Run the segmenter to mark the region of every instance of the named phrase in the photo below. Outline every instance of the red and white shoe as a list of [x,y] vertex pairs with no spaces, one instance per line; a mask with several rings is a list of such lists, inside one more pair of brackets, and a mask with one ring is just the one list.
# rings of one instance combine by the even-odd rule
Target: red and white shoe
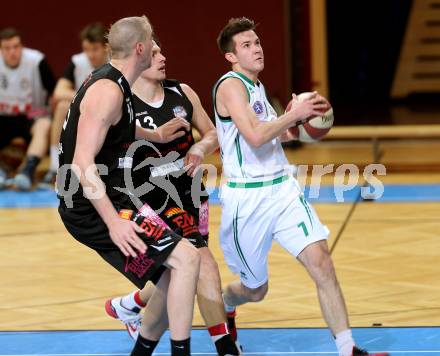
[[139,309],[135,310],[131,310],[126,308],[121,305],[121,296],[116,298],[107,300],[105,304],[105,310],[108,315],[113,318],[119,320],[124,323],[129,334],[136,342],[137,337],[138,337],[141,325],[141,321],[142,317]]
[[235,320],[236,314],[236,309],[232,312],[228,312],[226,313],[227,319],[227,323],[229,331],[241,355],[243,352],[243,348],[241,344],[239,343],[238,338],[236,324]]

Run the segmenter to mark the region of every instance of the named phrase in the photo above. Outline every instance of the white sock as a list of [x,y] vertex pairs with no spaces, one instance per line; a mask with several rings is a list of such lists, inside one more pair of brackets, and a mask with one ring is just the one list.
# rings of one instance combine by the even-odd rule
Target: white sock
[[145,305],[140,299],[139,294],[139,290],[137,290],[121,298],[121,305],[125,308],[130,310],[134,310],[135,308],[140,309],[141,309],[146,306]]
[[347,330],[341,332],[336,335],[336,339],[335,342],[340,356],[351,356],[352,354],[353,348],[355,345],[352,335],[352,333],[351,329],[347,329]]
[[228,305],[224,300],[224,295],[222,292],[222,296],[223,300],[226,313],[229,313],[234,311],[235,310],[235,306]]
[[58,151],[58,145],[51,145],[50,148],[50,170],[56,172],[58,169],[59,164]]

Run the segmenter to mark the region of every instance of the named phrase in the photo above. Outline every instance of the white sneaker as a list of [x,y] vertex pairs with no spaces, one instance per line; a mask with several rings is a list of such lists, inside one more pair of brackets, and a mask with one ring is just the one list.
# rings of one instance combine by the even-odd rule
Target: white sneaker
[[22,173],[18,173],[9,183],[9,184],[19,190],[24,191],[28,191],[30,190],[32,186],[32,182],[31,178],[27,175]]
[[137,312],[126,308],[121,305],[121,296],[116,298],[107,300],[105,304],[105,310],[107,314],[111,317],[119,320],[124,323],[129,334],[136,342],[141,326],[141,321],[142,317],[140,312]]
[[240,355],[244,354],[243,353],[243,348],[239,341],[237,340],[236,339],[235,343],[238,349]]

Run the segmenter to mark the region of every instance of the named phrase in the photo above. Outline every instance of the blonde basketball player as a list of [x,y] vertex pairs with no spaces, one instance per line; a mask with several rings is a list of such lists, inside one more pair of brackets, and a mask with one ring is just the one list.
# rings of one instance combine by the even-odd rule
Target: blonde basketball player
[[236,307],[245,303],[262,301],[268,290],[267,256],[273,240],[277,242],[303,264],[316,285],[323,316],[334,336],[340,356],[374,355],[383,356],[388,354],[370,354],[356,347],[349,326],[345,303],[327,246],[328,229],[320,221],[314,210],[303,197],[296,180],[284,170],[288,163],[281,145],[281,139],[289,138],[287,130],[298,122],[320,114],[328,108],[328,102],[316,93],[303,101],[295,101],[289,111],[278,118],[267,98],[263,84],[257,79],[264,66],[264,54],[252,20],[245,18],[230,19],[218,38],[218,44],[227,61],[231,64],[232,70],[221,77],[214,87],[213,95],[217,129],[223,164],[223,172],[227,180],[221,194],[222,212],[220,231],[221,245],[229,268],[235,273],[240,275],[240,280],[230,284],[223,290],[226,309],[231,318],[231,326]]

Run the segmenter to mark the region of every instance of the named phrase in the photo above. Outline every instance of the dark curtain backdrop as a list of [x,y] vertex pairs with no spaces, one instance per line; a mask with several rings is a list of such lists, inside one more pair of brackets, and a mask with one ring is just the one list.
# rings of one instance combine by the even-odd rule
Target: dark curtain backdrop
[[393,79],[412,1],[408,0],[363,0],[357,1],[335,0],[328,0],[327,5],[329,69],[329,84],[332,103],[338,116],[337,124],[346,124],[391,123],[391,118],[389,113],[390,103],[389,94]]

